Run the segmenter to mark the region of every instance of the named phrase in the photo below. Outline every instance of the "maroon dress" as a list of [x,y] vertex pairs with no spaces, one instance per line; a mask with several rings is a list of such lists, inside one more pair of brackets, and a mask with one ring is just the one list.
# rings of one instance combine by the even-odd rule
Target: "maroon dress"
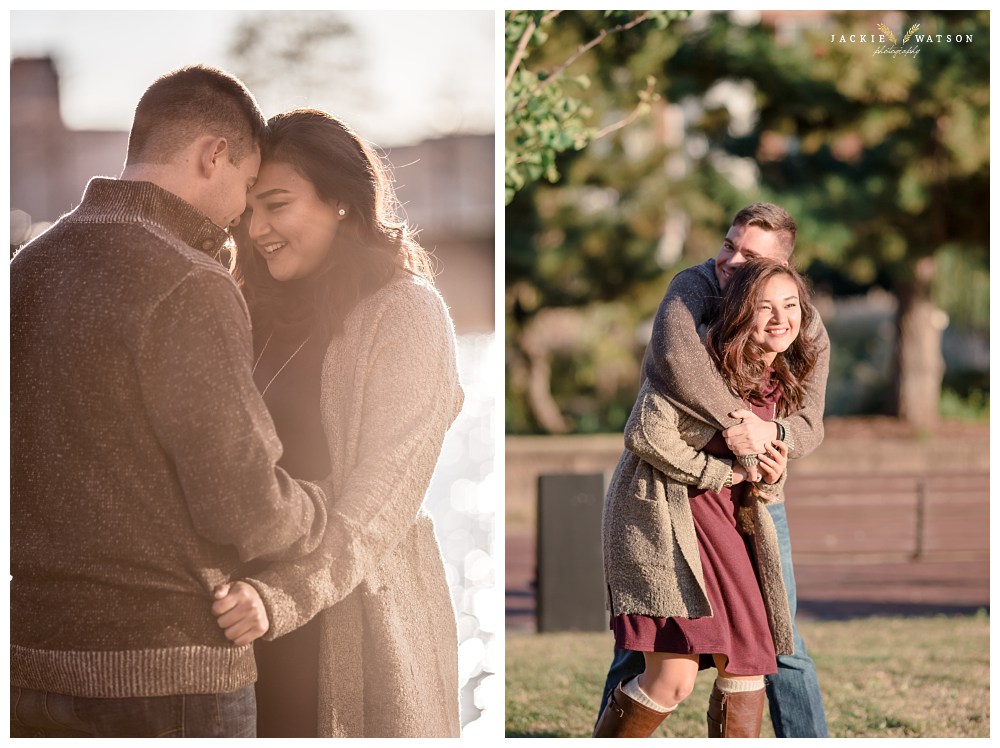
[[[776,655],[759,584],[752,559],[752,547],[737,529],[736,510],[749,485],[745,482],[718,492],[702,490],[692,486],[688,490],[707,594],[714,616],[693,619],[677,617],[666,618],[638,615],[615,615],[611,621],[618,649],[685,654],[699,654],[699,669],[714,667],[713,653],[728,657],[727,672],[736,675],[763,675],[777,673]],[[781,391],[778,385],[765,389],[763,401],[745,403],[756,415],[766,420],[774,418]],[[702,451],[717,457],[732,459],[733,455],[721,434],[717,433]]]

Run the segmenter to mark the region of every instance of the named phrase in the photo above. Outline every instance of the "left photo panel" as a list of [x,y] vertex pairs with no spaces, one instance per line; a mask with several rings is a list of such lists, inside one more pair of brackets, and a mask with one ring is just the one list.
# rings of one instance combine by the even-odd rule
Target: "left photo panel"
[[10,680],[12,737],[497,737],[501,736],[503,623],[495,527],[503,504],[497,452],[499,336],[495,326],[495,12],[229,11],[12,11],[10,15]]

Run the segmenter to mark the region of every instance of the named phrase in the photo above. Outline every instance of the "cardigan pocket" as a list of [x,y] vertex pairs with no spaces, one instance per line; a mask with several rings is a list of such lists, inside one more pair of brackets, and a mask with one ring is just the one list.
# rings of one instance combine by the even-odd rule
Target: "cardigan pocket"
[[676,600],[676,581],[673,569],[673,534],[666,502],[634,496],[618,496],[606,521],[605,546],[605,565],[613,615],[633,613],[652,614],[657,603],[666,596]]
[[619,547],[612,550],[613,558],[607,561],[612,615],[635,614],[663,617],[671,616],[692,617],[711,615],[711,607],[701,587],[701,562],[696,560],[694,569],[686,557],[677,538],[670,505],[663,499],[644,499],[636,497],[627,502],[622,514],[620,529],[622,541]]
[[670,516],[667,504],[664,500],[635,497],[619,504],[621,515],[619,521],[622,537],[622,552],[634,564],[650,567],[658,567],[670,564],[673,535]]

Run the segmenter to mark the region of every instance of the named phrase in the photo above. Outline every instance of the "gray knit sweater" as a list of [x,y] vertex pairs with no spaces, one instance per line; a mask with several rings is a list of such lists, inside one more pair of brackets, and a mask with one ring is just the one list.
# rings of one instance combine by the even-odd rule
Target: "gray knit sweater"
[[295,558],[315,548],[326,525],[326,497],[314,485],[297,483],[275,466],[282,449],[252,379],[249,319],[242,297],[228,273],[214,258],[227,235],[182,199],[150,183],[93,179],[80,206],[14,256],[11,273],[11,685],[92,697],[123,697],[232,691],[252,683],[256,676],[251,649],[228,644],[210,611],[212,587],[231,578],[248,558]]

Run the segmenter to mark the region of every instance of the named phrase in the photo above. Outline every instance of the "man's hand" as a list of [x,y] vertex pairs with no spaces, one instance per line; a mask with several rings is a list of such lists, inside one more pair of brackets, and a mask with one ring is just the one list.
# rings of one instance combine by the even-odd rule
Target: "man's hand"
[[224,631],[225,637],[237,645],[248,644],[264,635],[270,627],[265,607],[256,589],[245,582],[238,581],[231,584],[218,585],[213,592],[215,601],[212,605],[212,612],[217,618],[217,623]]
[[788,452],[788,447],[783,441],[775,440],[767,445],[764,453],[760,455],[759,467],[762,473],[763,482],[773,484],[777,482],[787,466]]
[[761,454],[765,452],[765,446],[778,437],[777,424],[771,421],[764,421],[747,409],[738,409],[728,414],[730,418],[741,419],[740,423],[722,431],[724,437],[730,450],[736,455]]

